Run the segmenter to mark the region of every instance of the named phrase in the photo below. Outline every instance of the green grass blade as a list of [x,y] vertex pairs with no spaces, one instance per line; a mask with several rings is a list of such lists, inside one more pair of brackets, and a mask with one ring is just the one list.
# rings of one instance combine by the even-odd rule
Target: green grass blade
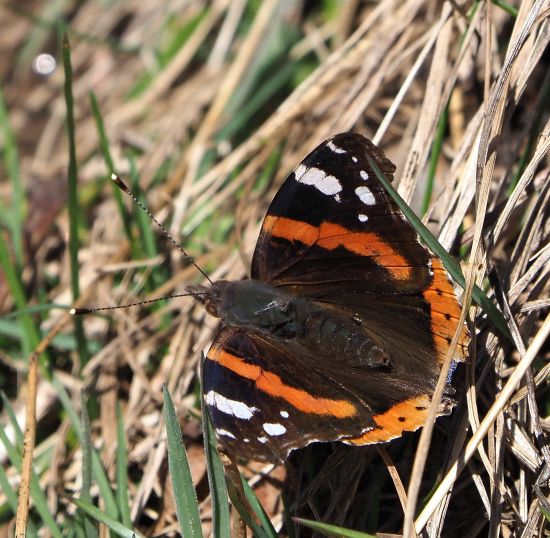
[[266,535],[271,538],[277,538],[278,535],[270,520],[254,492],[244,477],[241,474],[241,479],[246,499],[260,522]]
[[[371,157],[367,156],[368,161],[380,181],[388,193],[396,203],[430,250],[438,256],[447,270],[456,282],[463,288],[465,287],[465,278],[458,263],[454,259],[442,246],[411,209],[383,174],[377,165]],[[480,288],[476,285],[474,288],[472,296],[476,303],[482,308],[502,334],[512,341],[512,338],[503,315],[496,307],[486,296]]]
[[[87,403],[83,393],[81,391],[81,406],[82,428],[84,439],[82,445],[82,478],[81,499],[86,502],[92,503],[91,489],[92,483],[92,459],[93,447],[91,439],[91,430],[89,416],[87,410]],[[87,537],[94,538],[98,536],[98,532],[89,516],[85,513],[83,514],[83,526]]]
[[492,0],[492,3],[502,9],[510,15],[514,17],[518,16],[519,11],[517,8],[502,0]]
[[439,119],[431,151],[427,178],[421,208],[421,214],[425,215],[429,207],[432,195],[435,176],[437,166],[443,145],[443,142],[448,121],[448,104],[444,110]]
[[89,95],[92,112],[95,121],[100,143],[101,151],[107,168],[109,181],[111,183],[118,209],[122,219],[124,230],[130,245],[132,254],[136,255],[134,242],[131,231],[131,224],[130,217],[122,199],[122,194],[120,190],[110,179],[112,174],[115,173],[114,164],[111,154],[103,120],[96,97],[94,92],[90,90]]
[[90,422],[87,410],[87,403],[84,397],[83,393],[81,393],[81,410],[83,438],[82,449],[82,489],[81,498],[87,501],[91,502],[91,497],[90,490],[92,483],[92,472],[91,455],[93,451],[91,440]]
[[117,489],[116,494],[117,499],[122,521],[125,526],[130,527],[132,524],[130,510],[130,505],[128,495],[128,470],[127,451],[124,419],[120,405],[118,401],[116,410],[117,416],[117,439],[116,462]]
[[[23,433],[18,423],[14,412],[10,402],[2,390],[1,394],[3,406],[14,430],[16,446],[19,447],[23,445]],[[4,470],[2,466],[0,466],[0,491],[5,492],[8,504],[14,516],[17,509],[17,493],[12,489]],[[27,535],[34,537],[38,535],[35,523],[34,523],[30,517],[27,524]],[[36,466],[36,461],[32,468],[43,468],[43,466],[37,465]],[[15,458],[15,452],[13,454]]]
[[13,428],[14,428],[16,445],[23,446],[23,433],[20,427],[15,414],[12,405],[3,390],[0,393],[4,410],[9,418]]
[[[14,516],[17,510],[17,493],[12,488],[2,465],[0,467],[0,489],[6,496],[7,502]],[[20,427],[10,402],[3,391],[0,393],[5,411],[15,432],[16,446],[23,446],[23,433]],[[37,530],[33,521],[29,518],[27,525],[27,534],[32,537],[37,536]]]
[[[0,489],[6,498],[6,504],[2,505],[0,512],[1,512],[1,517],[0,521],[4,521],[12,519],[15,515],[17,510],[17,493],[13,490],[3,466],[0,466]],[[29,528],[32,522],[29,518]]]
[[64,537],[66,538],[70,537],[71,538],[75,537],[80,538],[83,536],[83,532],[78,532],[78,531],[72,524],[71,527],[64,530]]
[[[159,254],[156,242],[154,228],[152,225],[150,217],[144,211],[138,210],[134,216],[139,229],[140,245],[140,256],[144,255],[149,258],[153,258]],[[129,176],[131,188],[133,193],[140,202],[147,206],[148,205],[139,184],[139,175],[136,160],[133,154],[129,152],[128,157],[130,168]],[[157,286],[162,282],[156,282]],[[151,278],[155,279],[154,273]]]
[[[0,466],[0,491],[6,495],[6,503],[0,507],[0,521],[3,522],[11,519],[15,516],[17,509],[17,493],[13,490],[3,466]],[[33,538],[38,535],[34,521],[29,517],[27,524],[27,536]]]
[[168,452],[168,460],[173,490],[174,500],[179,523],[184,538],[202,538],[202,534],[198,503],[184,446],[183,439],[177,416],[168,390],[165,385],[163,389],[164,405],[164,412],[166,424]]
[[[4,316],[0,321],[0,336],[4,336],[22,341],[25,336],[24,330],[18,322],[8,318],[18,316],[18,312],[13,314]],[[76,342],[72,334],[60,334],[53,339],[52,346],[60,350],[75,350],[76,346]]]
[[[62,536],[56,522],[50,513],[46,498],[41,488],[37,477],[33,469],[31,473],[30,495],[36,509],[46,527],[54,538],[61,538]],[[10,441],[2,427],[0,427],[0,440],[5,448],[12,465],[21,473],[22,458],[18,451]]]
[[67,496],[66,498],[89,516],[93,518],[97,521],[105,525],[118,535],[124,538],[144,538],[144,535],[135,530],[127,527],[109,515],[103,512],[95,506],[90,503],[83,500]]
[[74,533],[77,537],[78,538],[86,538],[84,529],[83,528],[82,519],[79,515],[79,512],[75,517],[73,525],[72,525]]
[[239,496],[233,483],[229,482],[228,485],[228,491],[229,497],[234,507],[235,507],[246,524],[252,531],[255,538],[268,538],[268,535],[263,528],[256,523],[252,515],[248,513]]
[[68,198],[69,220],[69,248],[71,268],[71,283],[73,300],[77,300],[80,294],[79,286],[78,257],[78,186],[75,131],[74,106],[74,100],[72,90],[72,75],[71,52],[70,46],[67,35],[63,35],[63,60],[65,76],[64,91],[66,106],[66,120],[69,150],[68,177]]
[[[9,253],[9,249],[4,240],[4,235],[0,233],[0,266],[4,274],[7,283],[16,306],[19,311],[24,311],[27,307],[27,303],[23,286],[19,277],[19,273],[13,264]],[[40,340],[39,333],[31,316],[27,313],[20,313],[20,321],[23,332],[23,336],[21,343],[22,354],[27,357],[38,344]]]
[[[94,448],[91,455],[92,458],[92,470],[94,478],[100,490],[100,494],[104,501],[106,509],[108,515],[114,519],[118,519],[119,514],[114,494],[111,489],[109,481],[101,463],[99,456]],[[51,381],[53,386],[56,390],[58,397],[70,420],[73,428],[81,444],[85,443],[84,435],[78,415],[64,387],[54,374]]]
[[6,497],[7,503],[13,515],[15,515],[17,510],[17,493],[13,490],[3,466],[0,466],[0,489]]
[[[68,204],[69,226],[69,252],[72,298],[75,302],[80,295],[78,253],[79,244],[78,237],[78,216],[79,212],[78,201],[78,187],[75,130],[74,109],[74,102],[72,88],[72,74],[71,51],[67,33],[63,37],[63,61],[65,77],[64,86],[64,91],[66,107],[66,120],[69,151],[68,178]],[[76,315],[73,321],[80,358],[80,365],[82,369],[89,360],[81,318]]]
[[293,518],[295,522],[299,523],[313,530],[319,531],[329,536],[352,538],[376,538],[374,535],[337,526],[314,521],[298,518]]
[[[90,103],[99,138],[101,151],[108,170],[107,178],[111,178],[111,174],[115,172],[114,167],[114,163],[110,152],[108,140],[106,134],[103,118],[100,111],[98,102],[94,92],[90,90],[89,95]],[[120,189],[116,188],[115,192],[120,194]],[[122,200],[121,196],[118,196],[118,200]]]
[[[9,122],[9,117],[2,90],[0,87],[0,131],[3,141],[3,154],[6,165],[6,171],[11,183],[11,216],[10,221],[12,246],[17,267],[21,268],[23,265],[23,227],[25,211],[25,201],[19,166],[19,160],[16,141]],[[5,212],[7,208],[2,208]]]
[[212,505],[212,530],[213,536],[220,538],[230,538],[231,534],[230,529],[230,513],[228,501],[228,495],[224,470],[223,465],[220,460],[217,452],[215,439],[209,415],[203,399],[201,397],[203,427],[204,445],[207,467],[207,473]]

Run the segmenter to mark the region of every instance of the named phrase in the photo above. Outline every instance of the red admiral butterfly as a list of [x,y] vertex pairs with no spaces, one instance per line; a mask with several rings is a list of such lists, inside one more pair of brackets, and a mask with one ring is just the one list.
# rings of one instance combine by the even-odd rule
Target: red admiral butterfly
[[[194,286],[187,289],[206,306],[208,312],[221,319],[221,328],[207,354],[203,371],[204,396],[220,445],[230,454],[249,459],[277,462],[285,460],[290,451],[317,441],[338,441],[355,445],[385,442],[422,426],[438,375],[459,321],[460,307],[445,268],[419,241],[419,237],[382,186],[368,162],[367,154],[390,180],[396,168],[378,147],[359,134],[343,133],[323,142],[300,163],[275,196],[263,223],[252,261],[251,280],[217,282],[210,287]],[[467,357],[468,331],[463,326],[454,360],[461,361]],[[449,414],[453,403],[446,397],[439,414]]]

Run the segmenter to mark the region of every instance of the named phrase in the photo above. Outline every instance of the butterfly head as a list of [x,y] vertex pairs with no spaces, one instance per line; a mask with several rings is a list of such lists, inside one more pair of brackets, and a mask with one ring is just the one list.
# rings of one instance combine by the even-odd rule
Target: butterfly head
[[217,318],[221,318],[223,316],[222,305],[222,299],[223,291],[229,282],[225,281],[218,281],[209,286],[195,285],[187,286],[186,290],[194,299],[203,304],[204,304],[206,309],[209,314]]

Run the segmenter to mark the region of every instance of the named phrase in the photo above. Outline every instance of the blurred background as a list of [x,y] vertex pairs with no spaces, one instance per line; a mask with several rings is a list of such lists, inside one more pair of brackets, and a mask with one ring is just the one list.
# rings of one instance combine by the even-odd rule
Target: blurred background
[[[319,0],[178,0],[150,3],[133,0],[35,0],[0,4],[0,390],[0,536],[12,534],[20,477],[25,405],[36,391],[28,385],[29,356],[52,330],[59,331],[37,360],[35,482],[31,492],[31,533],[53,536],[108,534],[106,527],[87,517],[65,494],[83,497],[116,520],[148,536],[179,536],[168,470],[162,387],[166,382],[180,418],[205,537],[212,531],[212,513],[202,436],[198,367],[201,351],[207,350],[217,323],[188,297],[68,319],[68,306],[114,306],[182,293],[185,285],[201,282],[201,275],[139,209],[108,178],[115,171],[213,279],[238,279],[247,275],[261,220],[278,186],[308,151],[333,134],[354,129],[374,140],[397,166],[396,183],[400,193],[451,253],[475,267],[478,284],[504,312],[516,340],[505,340],[481,310],[471,312],[473,343],[471,363],[458,369],[455,379],[457,410],[437,423],[422,483],[420,507],[460,451],[542,325],[548,306],[548,112],[549,108],[548,3],[543,1]],[[532,536],[548,528],[544,509],[548,418],[548,348],[542,348],[527,378],[455,484],[454,493],[430,520],[429,536]],[[290,520],[295,515],[388,536],[402,529],[404,492],[409,480],[419,434],[410,434],[385,448],[326,445],[296,452],[286,468],[243,463],[242,469],[280,535],[306,536],[312,532]],[[97,454],[89,484],[84,478],[85,446]]]

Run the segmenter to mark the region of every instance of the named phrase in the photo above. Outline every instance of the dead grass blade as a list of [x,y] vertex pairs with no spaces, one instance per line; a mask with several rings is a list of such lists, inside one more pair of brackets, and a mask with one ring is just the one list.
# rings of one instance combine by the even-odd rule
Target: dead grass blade
[[550,334],[550,315],[549,315],[529,346],[513,373],[482,421],[479,428],[474,434],[466,446],[460,459],[456,461],[441,482],[438,488],[415,521],[416,532],[421,532],[427,521],[434,511],[476,450],[497,417],[508,404],[509,399]]

